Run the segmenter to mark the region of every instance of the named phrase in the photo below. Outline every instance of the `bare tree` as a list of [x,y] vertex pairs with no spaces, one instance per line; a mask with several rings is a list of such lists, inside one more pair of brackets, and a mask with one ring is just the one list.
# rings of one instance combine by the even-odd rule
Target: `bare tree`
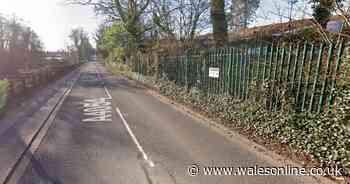
[[336,14],[341,16],[344,20],[347,25],[350,26],[350,2],[345,3],[345,2],[342,3],[338,1],[335,1]]
[[231,7],[230,18],[229,24],[232,30],[236,31],[242,28],[247,28],[249,24],[254,17],[255,13],[259,6],[260,2],[260,0],[232,0],[231,3]]
[[72,42],[72,47],[75,52],[77,52],[78,60],[78,61],[82,61],[90,59],[93,49],[92,45],[90,43],[88,33],[86,32],[81,28],[77,28],[72,30],[70,35],[69,36]]
[[207,0],[153,0],[153,20],[155,24],[158,28],[160,33],[164,36],[169,38],[178,39],[181,41],[192,41],[197,34],[208,28],[209,24],[209,9],[210,5]]
[[39,64],[42,55],[43,45],[38,36],[32,29],[24,24],[22,19],[15,16],[13,16],[10,18],[0,15],[0,65],[1,63],[0,69],[1,69],[0,73],[6,73],[8,74],[17,73],[20,68],[28,68]]

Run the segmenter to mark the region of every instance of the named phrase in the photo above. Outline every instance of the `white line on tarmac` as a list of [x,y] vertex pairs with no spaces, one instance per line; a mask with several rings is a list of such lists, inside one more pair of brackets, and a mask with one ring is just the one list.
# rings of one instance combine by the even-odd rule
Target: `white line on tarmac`
[[[148,163],[150,167],[154,167],[155,166],[153,162],[154,161],[151,161],[145,152],[135,135],[132,131],[129,125],[123,116],[119,108],[115,108],[116,112],[118,113],[121,118],[124,125],[127,130],[133,141],[136,145],[138,149],[141,153],[143,157],[144,160]],[[106,93],[109,99],[112,99],[112,97],[108,89],[104,86],[105,93]],[[101,73],[97,72],[98,75],[97,75],[100,80],[101,80],[100,74]]]
[[112,99],[112,97],[110,93],[106,87],[105,85],[104,87],[105,93],[107,94],[108,98],[108,99]]
[[121,118],[123,123],[129,134],[133,140],[136,145],[138,149],[141,153],[143,157],[144,160],[148,163],[150,167],[154,167],[155,166],[154,164],[149,158],[142,147],[134,134],[131,129],[127,122],[124,118],[119,108],[116,108],[116,112],[118,113]]
[[[101,81],[102,80],[101,75],[102,74],[98,71],[100,71],[97,67],[96,65],[96,70],[97,78]],[[106,87],[105,85],[104,88],[106,94],[108,98],[108,99],[112,99],[112,97],[110,93]]]

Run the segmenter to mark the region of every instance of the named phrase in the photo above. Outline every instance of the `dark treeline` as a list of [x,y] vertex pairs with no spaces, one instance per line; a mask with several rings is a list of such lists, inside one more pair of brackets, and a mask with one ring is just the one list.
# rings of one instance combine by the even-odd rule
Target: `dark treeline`
[[72,58],[71,60],[76,63],[80,62],[84,62],[92,59],[92,57],[95,53],[95,50],[92,45],[90,41],[90,38],[87,32],[82,28],[74,28],[76,29],[72,29],[69,35],[70,43],[68,46],[67,50]]
[[21,69],[27,69],[39,64],[40,58],[42,57],[43,45],[37,34],[29,27],[24,24],[22,20],[16,17],[10,17],[10,18],[0,15],[0,65],[0,74],[15,74]]

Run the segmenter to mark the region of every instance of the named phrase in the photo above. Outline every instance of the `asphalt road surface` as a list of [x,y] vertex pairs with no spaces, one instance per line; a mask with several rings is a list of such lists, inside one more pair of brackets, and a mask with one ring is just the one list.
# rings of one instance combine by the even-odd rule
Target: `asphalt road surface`
[[[29,152],[29,161],[21,172],[16,169],[21,168],[21,163],[17,164],[16,168],[4,183],[10,183],[14,181],[21,184],[145,184],[154,183],[165,184],[169,183],[184,184],[234,184],[239,183],[246,184],[277,183],[275,184],[304,183],[299,177],[293,176],[205,176],[202,170],[204,166],[219,166],[242,167],[262,166],[270,167],[275,166],[266,160],[262,159],[255,153],[238,144],[233,143],[223,136],[200,123],[195,119],[186,114],[148,94],[145,90],[134,85],[122,78],[110,75],[103,66],[94,62],[85,64],[75,75],[68,77],[67,81],[77,79],[71,90],[66,93],[66,97],[60,106],[55,117],[42,138],[36,149]],[[0,146],[7,151],[11,142],[4,143],[0,142]],[[11,159],[10,155],[7,159],[0,159],[0,164]],[[21,141],[17,138],[12,141],[19,145]],[[198,174],[193,166],[200,166]],[[22,120],[23,124],[27,120]]]

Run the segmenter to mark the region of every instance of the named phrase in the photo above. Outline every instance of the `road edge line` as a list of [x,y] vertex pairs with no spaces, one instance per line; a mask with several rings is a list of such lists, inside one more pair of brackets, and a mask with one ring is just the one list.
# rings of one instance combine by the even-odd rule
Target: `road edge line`
[[110,93],[106,87],[105,85],[104,88],[105,92],[107,95],[108,99],[112,99],[112,97]]
[[116,110],[116,111],[119,115],[124,125],[127,130],[133,141],[136,145],[138,149],[141,153],[143,157],[144,160],[148,163],[150,167],[154,167],[155,166],[152,160],[149,159],[149,158],[140,144],[135,135],[132,131],[129,125],[122,114],[119,108],[114,109]]

